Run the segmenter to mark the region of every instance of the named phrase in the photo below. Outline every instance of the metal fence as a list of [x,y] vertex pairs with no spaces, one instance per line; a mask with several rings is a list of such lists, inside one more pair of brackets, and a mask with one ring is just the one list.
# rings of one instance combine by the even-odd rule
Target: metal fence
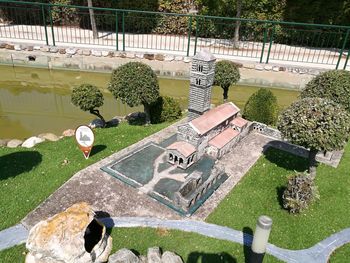
[[[346,69],[349,58],[349,33],[350,27],[344,26],[325,25],[244,19],[183,14],[164,13],[143,11],[101,8],[93,7],[98,32],[98,36],[94,39],[90,21],[89,7],[17,1],[6,1],[0,0],[0,39],[11,39],[53,45],[96,46],[123,51],[158,52],[169,52],[189,56],[193,55],[199,50],[204,48],[216,55],[224,57],[243,58],[262,63],[282,63],[291,62],[303,64],[323,64]],[[235,40],[235,29],[239,27],[239,38]]]

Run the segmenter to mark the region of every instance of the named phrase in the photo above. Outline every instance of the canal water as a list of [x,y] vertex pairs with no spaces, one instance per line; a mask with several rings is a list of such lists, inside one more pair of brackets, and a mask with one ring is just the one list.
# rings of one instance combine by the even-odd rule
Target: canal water
[[[83,111],[71,104],[70,99],[71,92],[73,88],[81,84],[86,83],[93,84],[100,88],[104,95],[104,104],[99,110],[107,120],[115,116],[123,116],[129,113],[142,110],[142,107],[131,108],[114,99],[112,95],[108,92],[107,87],[111,73],[93,73],[89,72],[56,70],[52,71],[45,69],[17,67],[0,66],[0,138],[17,138],[21,139],[47,132],[52,132],[59,135],[66,129],[70,128],[74,128],[82,124],[87,124],[96,117],[88,113]],[[179,100],[184,110],[187,106],[187,99],[189,91],[189,81],[185,80],[163,79],[159,79],[160,89],[161,94],[173,97]],[[258,89],[258,87],[240,86],[235,86],[230,88],[229,95],[229,99],[242,108],[250,95]],[[287,106],[296,99],[299,93],[297,91],[274,88],[272,90],[277,97],[280,107],[283,108]],[[217,104],[222,103],[222,91],[220,87],[213,87],[212,103]]]

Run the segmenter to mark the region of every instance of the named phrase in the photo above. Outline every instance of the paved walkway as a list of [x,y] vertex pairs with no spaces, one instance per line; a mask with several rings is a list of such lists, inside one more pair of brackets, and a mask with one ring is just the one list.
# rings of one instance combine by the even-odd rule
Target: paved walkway
[[1,231],[0,232],[0,251],[14,246],[20,244],[25,243],[28,236],[29,232],[22,224],[19,224]]
[[[252,240],[252,236],[248,234],[223,226],[216,225],[198,221],[184,220],[163,220],[154,218],[136,217],[117,217],[115,218],[105,218],[101,220],[108,228],[117,227],[143,227],[175,229],[183,231],[197,233],[209,237],[233,242],[248,246],[251,246]],[[283,261],[291,263],[327,263],[329,257],[334,250],[345,244],[350,242],[350,228],[349,228],[335,234],[320,242],[310,248],[302,250],[291,250],[280,248],[271,244],[268,244],[267,249],[267,253]],[[28,232],[22,225],[18,225],[5,230],[0,231],[0,251],[13,246],[24,242],[28,236]]]
[[[191,57],[195,50],[208,49],[217,56],[223,58],[232,58],[244,61],[250,61],[258,63],[263,49],[263,42],[240,41],[238,49],[234,47],[232,40],[211,38],[196,38],[193,34],[188,42],[188,35],[152,34],[138,34],[126,33],[124,41],[126,51],[130,52],[168,53],[176,55],[187,55],[187,48]],[[273,43],[270,49],[270,43],[265,43],[263,61],[266,62],[268,50],[270,50],[269,62],[278,64],[302,66],[314,68],[334,69],[339,57],[339,53],[337,49],[325,48],[317,48],[299,47],[282,44]],[[91,30],[72,27],[54,26],[51,31],[51,27],[47,30],[49,45],[53,45],[53,41],[52,32],[54,32],[56,46],[72,46],[82,48],[100,48],[104,49],[115,50],[118,41],[119,50],[122,50],[123,44],[123,34],[112,32],[99,32],[99,37],[94,39]],[[33,45],[46,45],[45,29],[44,26],[34,25],[11,25],[4,23],[0,23],[0,41],[14,41]],[[340,61],[340,69],[346,62],[346,55],[345,51]]]

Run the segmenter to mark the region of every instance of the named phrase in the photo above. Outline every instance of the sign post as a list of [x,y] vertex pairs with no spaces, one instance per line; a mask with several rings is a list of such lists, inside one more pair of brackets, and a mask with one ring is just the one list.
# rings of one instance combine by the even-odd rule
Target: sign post
[[88,159],[94,142],[94,134],[91,128],[87,126],[83,125],[82,125],[78,127],[75,132],[75,137],[81,151],[83,152],[85,159]]

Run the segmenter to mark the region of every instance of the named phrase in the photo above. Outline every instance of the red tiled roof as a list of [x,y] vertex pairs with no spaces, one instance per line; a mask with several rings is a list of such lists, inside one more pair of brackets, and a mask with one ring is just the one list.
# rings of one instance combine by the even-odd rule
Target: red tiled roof
[[192,128],[199,134],[201,135],[206,133],[223,122],[236,114],[240,111],[238,107],[231,102],[229,102],[221,105],[213,109],[212,109],[205,113],[201,116],[193,120],[189,123]]
[[231,124],[233,124],[238,127],[242,128],[244,126],[248,123],[248,121],[241,117],[238,117],[234,118],[231,122]]
[[176,150],[180,153],[185,157],[187,157],[194,153],[196,150],[196,148],[192,145],[184,141],[178,141],[180,142],[176,142],[167,147],[167,149]]
[[223,148],[223,147],[239,134],[239,132],[230,128],[228,128],[222,132],[209,141],[209,145],[211,145],[219,149]]

